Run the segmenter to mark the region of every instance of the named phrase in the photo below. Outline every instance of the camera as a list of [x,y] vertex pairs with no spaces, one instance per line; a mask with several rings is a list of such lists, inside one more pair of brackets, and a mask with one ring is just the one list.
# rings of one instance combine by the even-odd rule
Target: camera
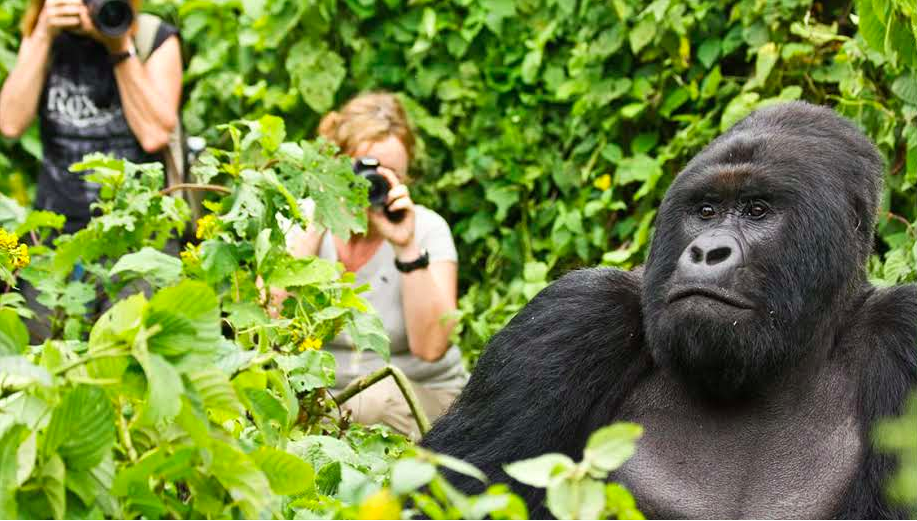
[[96,28],[104,35],[111,38],[116,38],[121,36],[130,29],[135,17],[133,7],[129,0],[83,0],[88,9],[92,21]]
[[393,222],[399,222],[404,218],[405,214],[404,210],[394,211],[387,210],[388,198],[388,194],[392,187],[387,178],[378,172],[379,163],[378,159],[371,157],[362,157],[355,160],[353,168],[354,172],[358,177],[362,177],[366,179],[370,182],[370,187],[368,193],[368,198],[372,209],[383,210],[387,218]]

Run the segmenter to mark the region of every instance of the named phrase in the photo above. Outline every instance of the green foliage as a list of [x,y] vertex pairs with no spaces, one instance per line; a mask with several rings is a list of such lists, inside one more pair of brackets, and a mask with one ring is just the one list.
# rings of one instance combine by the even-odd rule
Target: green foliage
[[609,473],[619,468],[636,450],[636,441],[643,433],[641,426],[628,423],[619,423],[594,431],[585,447],[583,461],[578,464],[565,455],[552,453],[510,464],[505,467],[506,473],[520,482],[534,487],[546,489],[546,503],[552,515],[559,519],[643,519],[642,513],[638,510],[631,494],[619,484],[606,482]]
[[890,481],[888,491],[889,496],[895,503],[908,507],[912,515],[917,515],[917,439],[914,435],[917,430],[917,394],[913,394],[906,403],[904,409],[904,414],[899,418],[886,419],[878,423],[873,430],[873,436],[877,445],[881,450],[897,454],[900,467],[897,473]]

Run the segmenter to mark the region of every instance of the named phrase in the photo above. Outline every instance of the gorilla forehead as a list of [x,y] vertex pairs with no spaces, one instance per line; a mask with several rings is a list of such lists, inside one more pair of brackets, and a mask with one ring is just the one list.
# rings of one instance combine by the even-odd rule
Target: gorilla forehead
[[673,184],[673,188],[687,191],[701,184],[714,184],[724,190],[738,190],[752,182],[775,193],[790,192],[799,195],[843,193],[856,195],[853,202],[864,213],[874,213],[882,181],[882,159],[875,147],[856,126],[830,109],[801,102],[791,102],[757,110],[712,142],[689,163]]

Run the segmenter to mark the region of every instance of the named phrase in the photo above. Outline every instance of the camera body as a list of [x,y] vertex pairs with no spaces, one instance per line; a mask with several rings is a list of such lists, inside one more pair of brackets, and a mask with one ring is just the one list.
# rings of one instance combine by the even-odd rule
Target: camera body
[[366,179],[370,182],[370,187],[368,193],[368,198],[372,207],[376,209],[381,209],[385,207],[388,201],[388,193],[391,189],[391,185],[385,177],[378,172],[379,162],[376,158],[370,157],[360,157],[354,163],[354,172],[358,177],[362,177]]
[[111,38],[118,38],[128,31],[133,23],[135,16],[133,6],[129,0],[82,0],[88,9],[92,21],[96,28],[104,35]]
[[399,222],[404,219],[405,214],[404,210],[395,211],[391,211],[387,208],[388,202],[388,194],[392,187],[387,178],[378,172],[380,164],[377,158],[369,157],[360,157],[355,160],[353,167],[354,172],[358,177],[362,177],[366,179],[370,182],[370,187],[368,193],[368,197],[371,207],[376,210],[382,210],[388,219],[393,222]]

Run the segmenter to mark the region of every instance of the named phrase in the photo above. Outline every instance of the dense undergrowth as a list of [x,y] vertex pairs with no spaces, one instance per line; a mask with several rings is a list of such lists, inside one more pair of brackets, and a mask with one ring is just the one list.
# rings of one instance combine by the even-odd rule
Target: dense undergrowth
[[[454,338],[472,366],[486,340],[548,281],[575,267],[598,264],[633,267],[645,258],[657,206],[674,175],[704,144],[755,107],[797,98],[830,105],[862,127],[878,144],[888,163],[871,276],[878,285],[917,281],[917,14],[910,2],[887,0],[829,3],[800,0],[687,1],[455,0],[436,2],[389,0],[154,0],[144,6],[180,26],[188,60],[183,117],[186,129],[214,146],[196,170],[200,181],[219,183],[225,190],[208,194],[208,214],[178,258],[162,253],[190,215],[182,200],[163,195],[157,167],[132,165],[99,156],[82,163],[105,186],[101,217],[77,235],[26,250],[19,244],[50,236],[62,223],[54,215],[20,209],[30,201],[40,148],[36,126],[20,140],[0,142],[0,224],[18,236],[0,235],[0,278],[5,286],[30,282],[50,317],[53,342],[31,347],[22,320],[32,314],[14,290],[0,298],[0,517],[181,517],[398,516],[402,507],[421,508],[430,517],[525,517],[524,505],[497,484],[481,497],[466,498],[437,476],[437,466],[475,474],[463,463],[417,450],[385,430],[349,424],[326,389],[334,382],[334,361],[319,344],[346,328],[360,348],[386,352],[388,343],[349,275],[322,260],[292,260],[282,250],[282,220],[301,220],[293,201],[308,194],[318,199],[318,218],[341,235],[361,230],[365,192],[353,189],[349,168],[322,145],[309,141],[321,114],[362,89],[399,91],[421,136],[414,197],[443,214],[452,225],[461,260],[460,322]],[[627,491],[583,477],[626,457],[637,434],[625,425],[593,439],[613,439],[626,449],[598,463],[542,458],[518,474],[567,492],[551,509],[564,517],[637,516]],[[23,0],[0,4],[0,78],[14,64]],[[913,456],[917,443],[908,433],[914,407],[907,419],[880,427],[886,447]],[[278,320],[267,316],[258,279],[293,292]],[[893,483],[897,496],[913,502],[917,471],[912,466]]]

